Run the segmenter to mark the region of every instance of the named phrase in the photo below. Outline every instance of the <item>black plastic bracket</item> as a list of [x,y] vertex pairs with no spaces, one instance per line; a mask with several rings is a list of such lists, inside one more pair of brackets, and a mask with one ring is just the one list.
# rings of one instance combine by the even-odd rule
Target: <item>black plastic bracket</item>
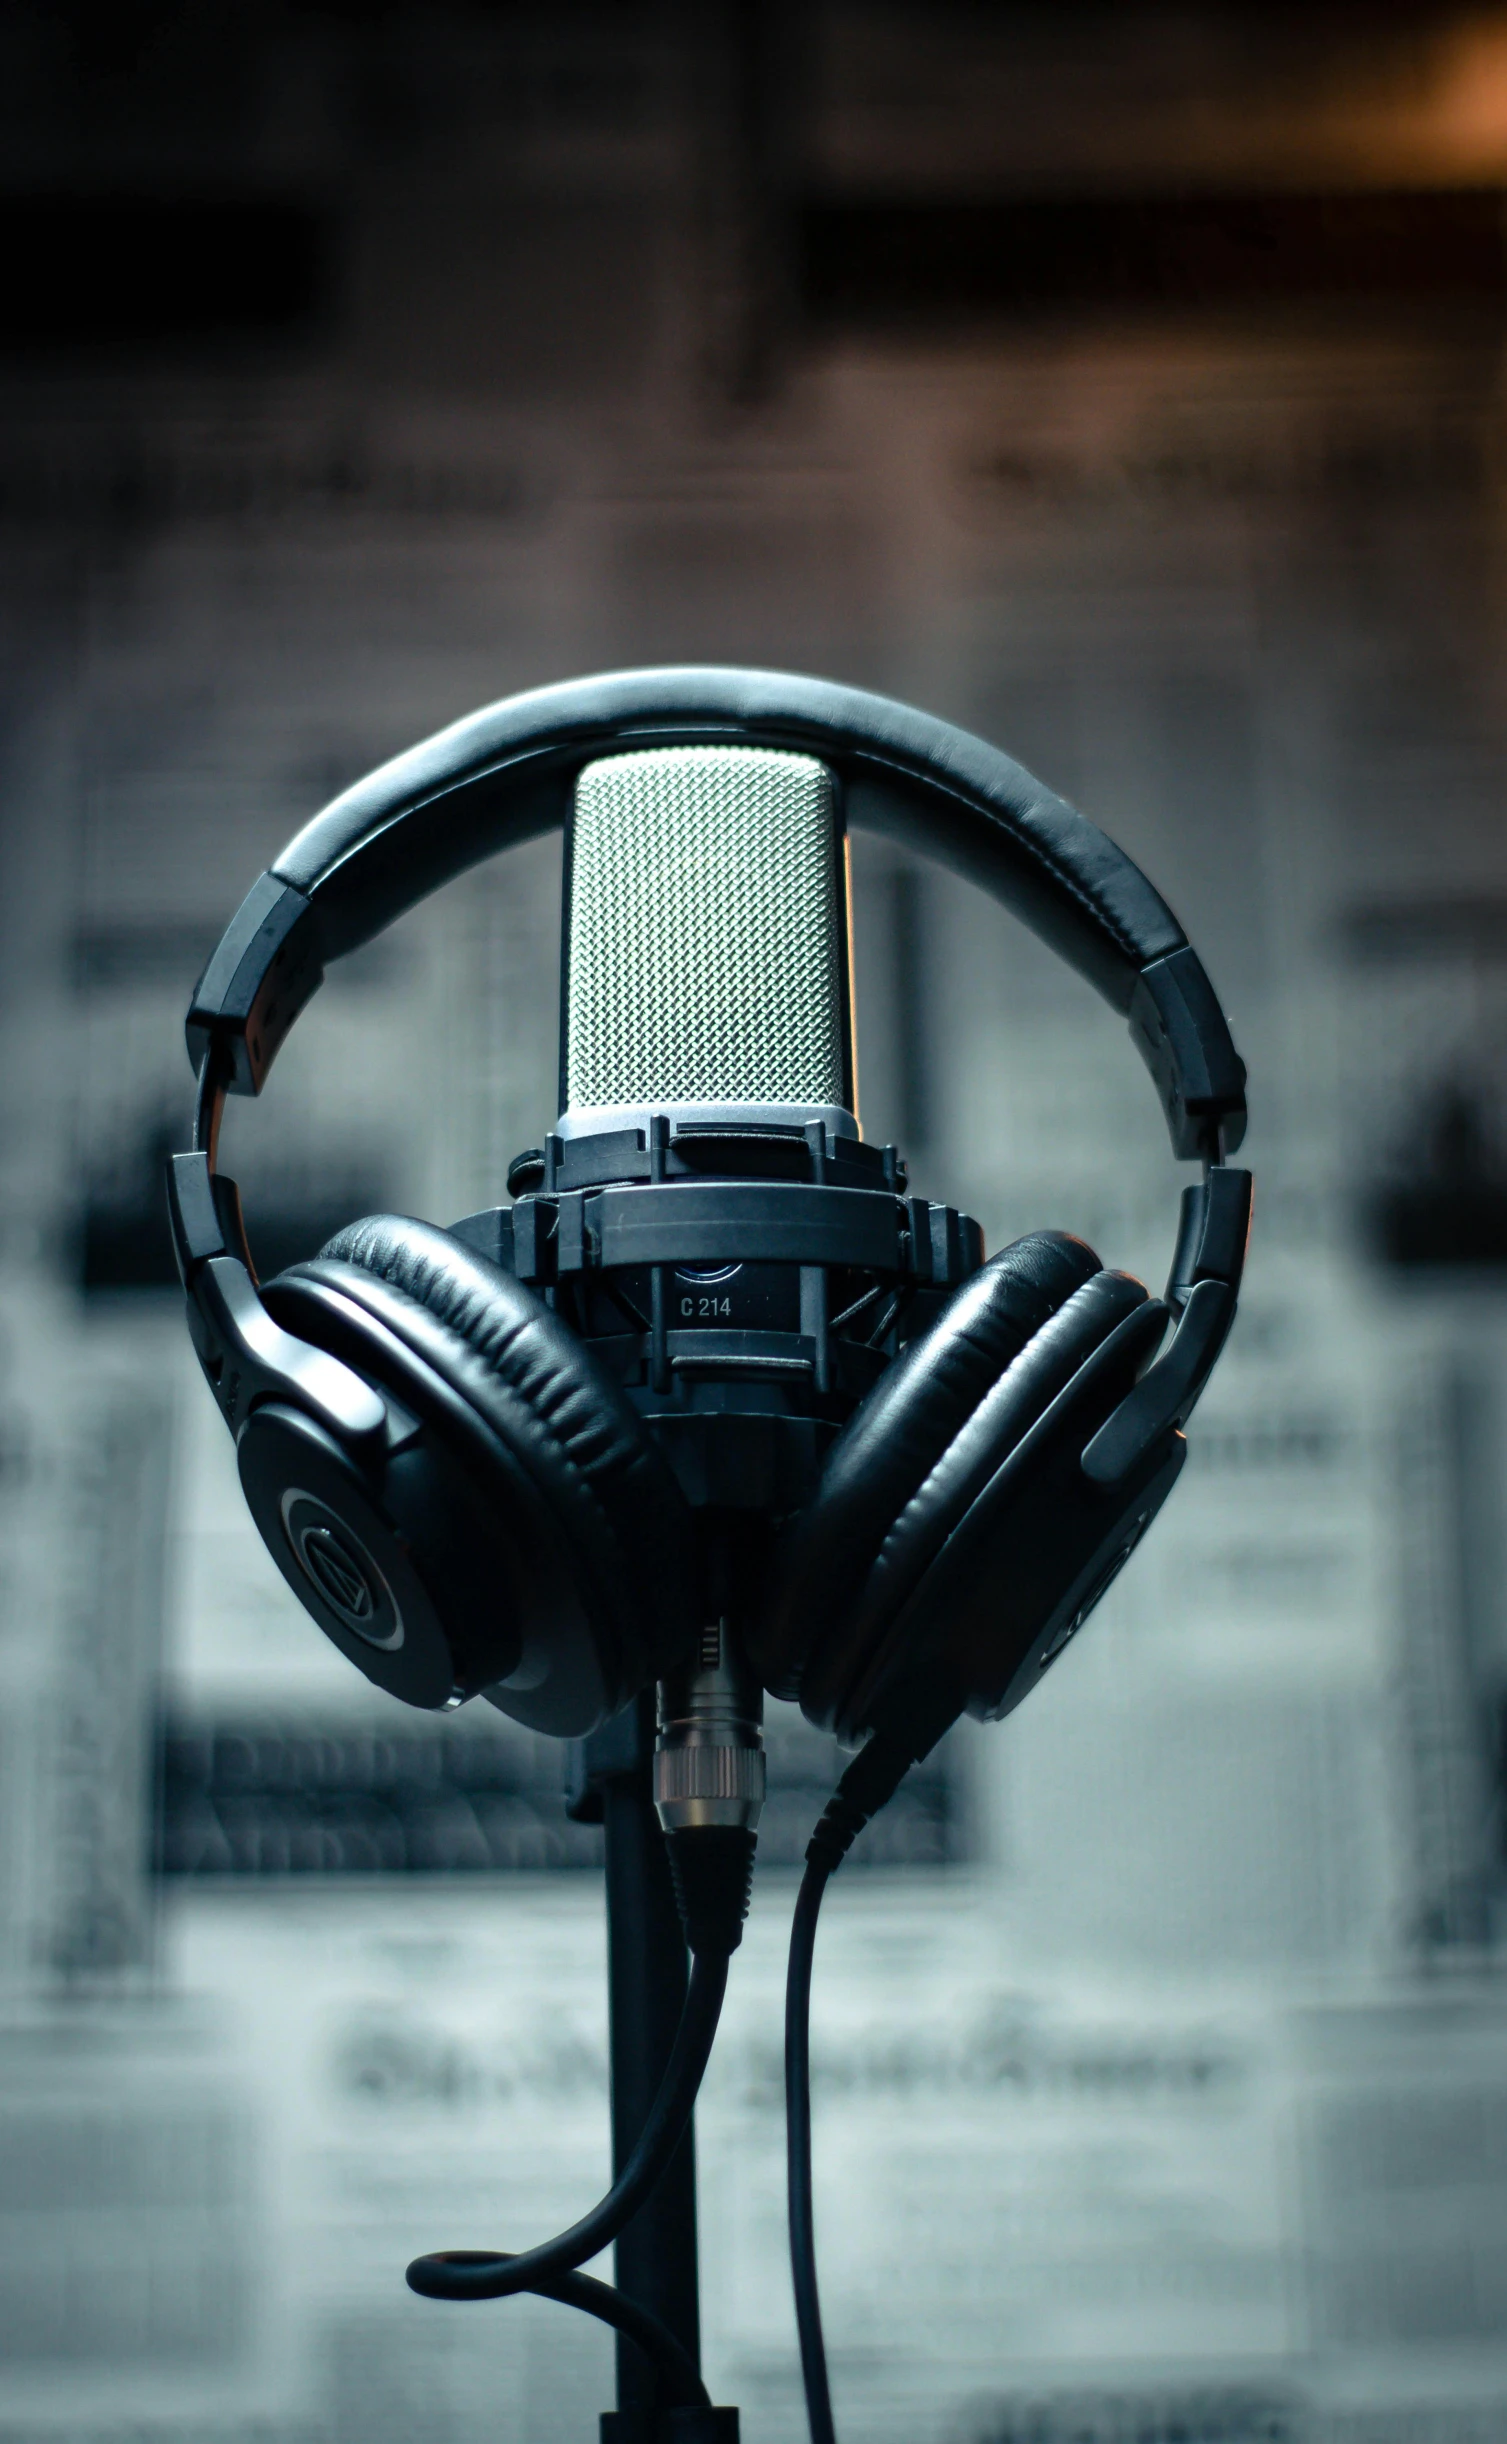
[[887,1190],[755,1180],[686,1181],[524,1195],[512,1209],[514,1265],[520,1280],[547,1284],[588,1270],[746,1262],[840,1267],[938,1286],[958,1286],[983,1260],[982,1234],[973,1218],[919,1199],[901,1200]]
[[218,1182],[206,1154],[195,1152],[171,1156],[166,1179],[169,1222],[179,1276],[186,1290],[189,1286],[200,1265],[233,1252],[228,1242],[216,1190]]
[[197,1075],[212,1044],[221,1062],[227,1091],[240,1095],[258,1095],[278,1050],[301,1011],[324,979],[317,913],[309,898],[273,874],[265,872],[253,885],[207,964],[191,999],[185,1027],[189,1058]]
[[255,1282],[247,1240],[238,1186],[233,1179],[213,1171],[206,1154],[196,1152],[170,1157],[167,1176],[169,1224],[180,1279],[187,1290],[200,1266],[222,1256],[241,1263]]
[[[887,1192],[784,1183],[738,1181],[652,1185],[605,1189],[587,1199],[561,1196],[557,1265],[563,1274],[592,1262],[606,1268],[744,1261],[781,1261],[802,1265],[850,1265],[861,1269],[897,1273],[903,1269],[901,1237],[904,1208]],[[574,1212],[582,1214],[579,1238],[573,1227]]]
[[706,2406],[683,2406],[653,2415],[618,2411],[602,2413],[600,2423],[601,2444],[740,2444],[739,2410],[732,2407]]
[[1169,1304],[1180,1311],[1197,1282],[1218,1280],[1238,1292],[1243,1273],[1252,1212],[1252,1175],[1245,1170],[1220,1166],[1211,1168],[1203,1181],[1183,1191],[1178,1239],[1164,1296]]
[[1235,1049],[1225,1017],[1196,952],[1185,947],[1145,967],[1138,978],[1129,1005],[1129,1028],[1155,1083],[1166,1115],[1176,1157],[1185,1160],[1235,1151],[1243,1140],[1246,1125],[1245,1068]]
[[588,1133],[556,1142],[552,1169],[543,1146],[518,1154],[508,1166],[507,1183],[510,1196],[519,1197],[543,1189],[564,1190],[692,1178],[777,1179],[855,1187],[904,1187],[904,1167],[895,1148],[880,1148],[844,1134],[829,1137],[823,1125],[684,1124],[672,1130],[668,1126],[657,1163],[643,1128]]

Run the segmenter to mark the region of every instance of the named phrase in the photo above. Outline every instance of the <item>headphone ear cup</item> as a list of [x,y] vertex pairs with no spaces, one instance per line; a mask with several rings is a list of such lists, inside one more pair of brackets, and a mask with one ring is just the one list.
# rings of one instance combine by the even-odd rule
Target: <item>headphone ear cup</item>
[[[387,1447],[373,1459],[338,1452],[308,1493],[330,1518],[289,1505],[288,1469],[308,1470],[309,1429],[291,1446],[289,1423],[254,1412],[243,1435],[242,1482],[274,1559],[314,1616],[369,1676],[414,1703],[440,1705],[481,1692],[532,1729],[580,1737],[623,1705],[693,1644],[697,1618],[692,1517],[675,1480],[625,1397],[532,1291],[442,1230],[404,1217],[376,1216],[343,1230],[314,1261],[289,1269],[262,1292],[274,1320],[353,1367],[389,1397]],[[400,1610],[397,1573],[419,1625],[390,1648],[330,1618],[330,1588],[348,1575],[354,1542],[375,1562]],[[411,1685],[422,1654],[424,1695]]]
[[[418,1430],[386,1436],[378,1451],[355,1451],[290,1402],[254,1408],[238,1435],[238,1465],[247,1504],[276,1565],[305,1608],[347,1659],[388,1693],[414,1706],[439,1710],[469,1697],[510,1660],[517,1644],[511,1621],[498,1605],[487,1565],[496,1555],[482,1508]],[[363,1354],[346,1342],[353,1363]]]
[[[1036,1234],[1009,1247],[964,1285],[932,1328],[879,1383],[831,1448],[816,1500],[790,1523],[777,1549],[755,1655],[775,1693],[798,1697],[809,1719],[847,1739],[871,1728],[890,1695],[902,1687],[907,1710],[941,1707],[938,1730],[967,1704],[986,1711],[999,1694],[992,1683],[1025,1632],[1010,1603],[1006,1583],[1017,1568],[1011,1540],[1032,1534],[1032,1524],[1013,1504],[1000,1505],[1001,1472],[1051,1406],[1123,1324],[1140,1311],[1146,1323],[1102,1387],[1103,1415],[1128,1391],[1149,1346],[1160,1336],[1164,1312],[1130,1277],[1101,1270],[1091,1248],[1061,1234]],[[945,1555],[972,1546],[969,1604],[961,1607],[956,1568],[942,1570]],[[970,1653],[946,1650],[948,1619],[970,1615]],[[1013,1615],[997,1639],[977,1636],[973,1597],[991,1620]],[[1101,1415],[1080,1434],[1073,1420],[1073,1464]]]
[[825,1643],[824,1631],[850,1614],[859,1587],[895,1522],[1011,1362],[1064,1301],[1101,1269],[1093,1249],[1065,1233],[1042,1232],[1019,1240],[996,1255],[961,1287],[926,1333],[911,1343],[868,1393],[830,1448],[816,1499],[790,1522],[777,1548],[766,1602],[750,1644],[771,1694],[800,1698],[813,1651]]

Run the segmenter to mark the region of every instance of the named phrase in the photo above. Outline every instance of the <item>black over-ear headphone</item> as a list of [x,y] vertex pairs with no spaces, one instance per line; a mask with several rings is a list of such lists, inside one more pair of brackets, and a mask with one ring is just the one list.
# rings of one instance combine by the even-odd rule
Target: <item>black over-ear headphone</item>
[[[734,1611],[763,1682],[848,1740],[882,1726],[927,1745],[961,1709],[1000,1715],[1034,1686],[1159,1508],[1185,1456],[1181,1429],[1216,1359],[1234,1312],[1248,1225],[1250,1176],[1225,1165],[1245,1130],[1244,1071],[1199,959],[1152,885],[1100,831],[996,748],[900,703],[781,673],[689,668],[614,674],[527,693],[475,714],[382,767],[315,816],[253,886],[202,974],[186,1023],[200,1090],[194,1151],[173,1160],[169,1200],[195,1344],[238,1449],[248,1503],[280,1570],[327,1635],[372,1678],[412,1705],[443,1708],[483,1692],[522,1722],[564,1736],[586,1732],[692,1651],[708,1616]],[[1176,1158],[1199,1161],[1161,1301],[1060,1234],[1024,1238],[986,1264],[967,1218],[907,1197],[899,1158],[823,1127],[749,1133],[647,1129],[559,1141],[513,1167],[518,1203],[448,1231],[387,1215],[351,1225],[312,1262],[258,1286],[233,1184],[213,1171],[224,1095],[254,1095],[326,967],[478,859],[565,822],[584,765],[667,743],[783,748],[821,759],[848,820],[919,845],[993,891],[1125,1014],[1162,1098]],[[771,1363],[723,1348],[722,1381],[759,1379],[755,1406],[715,1407],[716,1353],[679,1372],[656,1291],[669,1269],[774,1255],[800,1274],[803,1300],[786,1384]],[[846,1335],[821,1295],[835,1271],[882,1297],[884,1332]],[[705,1518],[741,1510],[733,1591],[706,1585]],[[636,1271],[651,1295],[604,1332],[583,1292]]]
[[[194,1344],[236,1444],[247,1501],[280,1571],[323,1630],[372,1680],[412,1705],[441,1709],[480,1694],[537,1730],[580,1736],[661,1683],[655,1792],[694,1965],[681,2026],[650,2121],[609,2195],[571,2231],[523,2256],[468,2252],[416,2260],[412,2287],[451,2300],[546,2290],[626,2330],[655,2360],[665,2403],[706,2404],[698,2374],[666,2327],[577,2269],[621,2231],[668,2163],[688,2120],[746,1906],[762,1777],[758,1681],[860,1748],[813,1838],[793,1928],[787,2030],[792,2256],[807,2399],[817,2444],[831,2437],[812,2242],[807,2016],[820,1891],[865,1821],[962,1710],[998,1717],[1030,1693],[1165,1501],[1185,1455],[1182,1429],[1230,1329],[1245,1255],[1251,1179],[1225,1163],[1245,1130],[1244,1072],[1201,964],[1157,892],[1108,838],[994,747],[895,702],[806,678],[715,668],[619,673],[511,698],[426,741],[334,800],[254,884],[200,978],[186,1027],[199,1085],[193,1152],[173,1158],[168,1197]],[[572,878],[584,804],[626,806],[649,764],[672,799],[689,869],[719,862],[700,832],[715,778],[731,818],[764,783],[802,799],[817,888],[831,910],[844,819],[923,847],[993,891],[1126,1015],[1161,1096],[1177,1158],[1199,1161],[1161,1300],[1060,1232],[1029,1235],[986,1262],[969,1218],[910,1195],[898,1151],[861,1142],[838,1028],[819,1073],[835,1098],[668,1105],[651,1061],[640,1108],[590,1096],[508,1174],[515,1201],[444,1228],[385,1214],[350,1225],[312,1261],[257,1284],[235,1189],[213,1162],[225,1095],[255,1093],[326,966],[494,850],[563,824]],[[741,983],[695,979],[707,1031],[758,1044]],[[763,888],[780,901],[785,872],[765,841]],[[688,752],[702,813],[685,819]],[[779,1032],[779,992],[759,1005]]]

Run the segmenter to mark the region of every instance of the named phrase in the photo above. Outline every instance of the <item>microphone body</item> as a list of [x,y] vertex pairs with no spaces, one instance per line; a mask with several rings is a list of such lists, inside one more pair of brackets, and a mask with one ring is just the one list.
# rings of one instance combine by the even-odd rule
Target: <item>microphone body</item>
[[661,1691],[657,1797],[667,1828],[753,1832],[763,1794],[758,1685],[740,1660],[776,1527],[813,1498],[828,1445],[864,1394],[983,1259],[981,1233],[967,1216],[910,1196],[899,1151],[861,1139],[854,1074],[847,852],[840,793],[833,772],[813,755],[744,746],[676,746],[605,756],[579,774],[566,840],[561,1013],[560,1118],[544,1143],[509,1166],[513,1205],[456,1224],[457,1232],[539,1291],[627,1395],[667,1457],[697,1520],[703,1647]]
[[687,746],[611,756],[586,767],[578,778],[566,841],[559,1135],[564,1139],[646,1127],[657,1114],[681,1125],[821,1125],[855,1139],[846,844],[834,776],[814,757],[738,746]]

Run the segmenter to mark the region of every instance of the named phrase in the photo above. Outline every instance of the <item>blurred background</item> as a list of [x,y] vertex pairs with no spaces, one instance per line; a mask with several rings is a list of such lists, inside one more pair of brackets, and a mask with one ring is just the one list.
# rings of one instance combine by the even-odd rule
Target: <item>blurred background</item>
[[[526,2243],[596,2195],[607,2155],[600,1838],[563,1818],[558,1755],[481,1707],[440,1724],[381,1700],[318,1639],[258,1544],[183,1330],[161,1210],[160,1162],[189,1116],[181,1015],[201,960],[256,872],[331,793],[431,729],[509,691],[604,666],[693,657],[806,669],[898,694],[993,737],[1087,809],[1149,869],[1204,953],[1250,1065],[1258,1216],[1247,1299],[1176,1503],[1040,1697],[1003,1727],[955,1738],[832,1895],[817,1976],[818,2199],[839,2427],[874,2444],[1477,2444],[1507,2434],[1507,1749],[1507,394],[1507,9],[1003,5],[907,0],[523,6],[12,5],[0,20],[0,2162],[1,2444],[572,2444],[612,2399],[606,2339],[544,2302],[457,2313],[407,2296],[400,2270],[421,2246]],[[1082,985],[961,884],[860,839],[857,973],[864,1125],[1000,1243],[1057,1224],[1159,1281],[1179,1182],[1130,1040]],[[541,842],[463,880],[335,974],[227,1144],[265,1271],[382,1205],[445,1221],[503,1197],[506,1161],[554,1118],[558,852]],[[833,1759],[778,1707],[766,1865],[699,2125],[708,2376],[757,2444],[801,2436],[783,2231],[779,1986],[795,1858]]]

